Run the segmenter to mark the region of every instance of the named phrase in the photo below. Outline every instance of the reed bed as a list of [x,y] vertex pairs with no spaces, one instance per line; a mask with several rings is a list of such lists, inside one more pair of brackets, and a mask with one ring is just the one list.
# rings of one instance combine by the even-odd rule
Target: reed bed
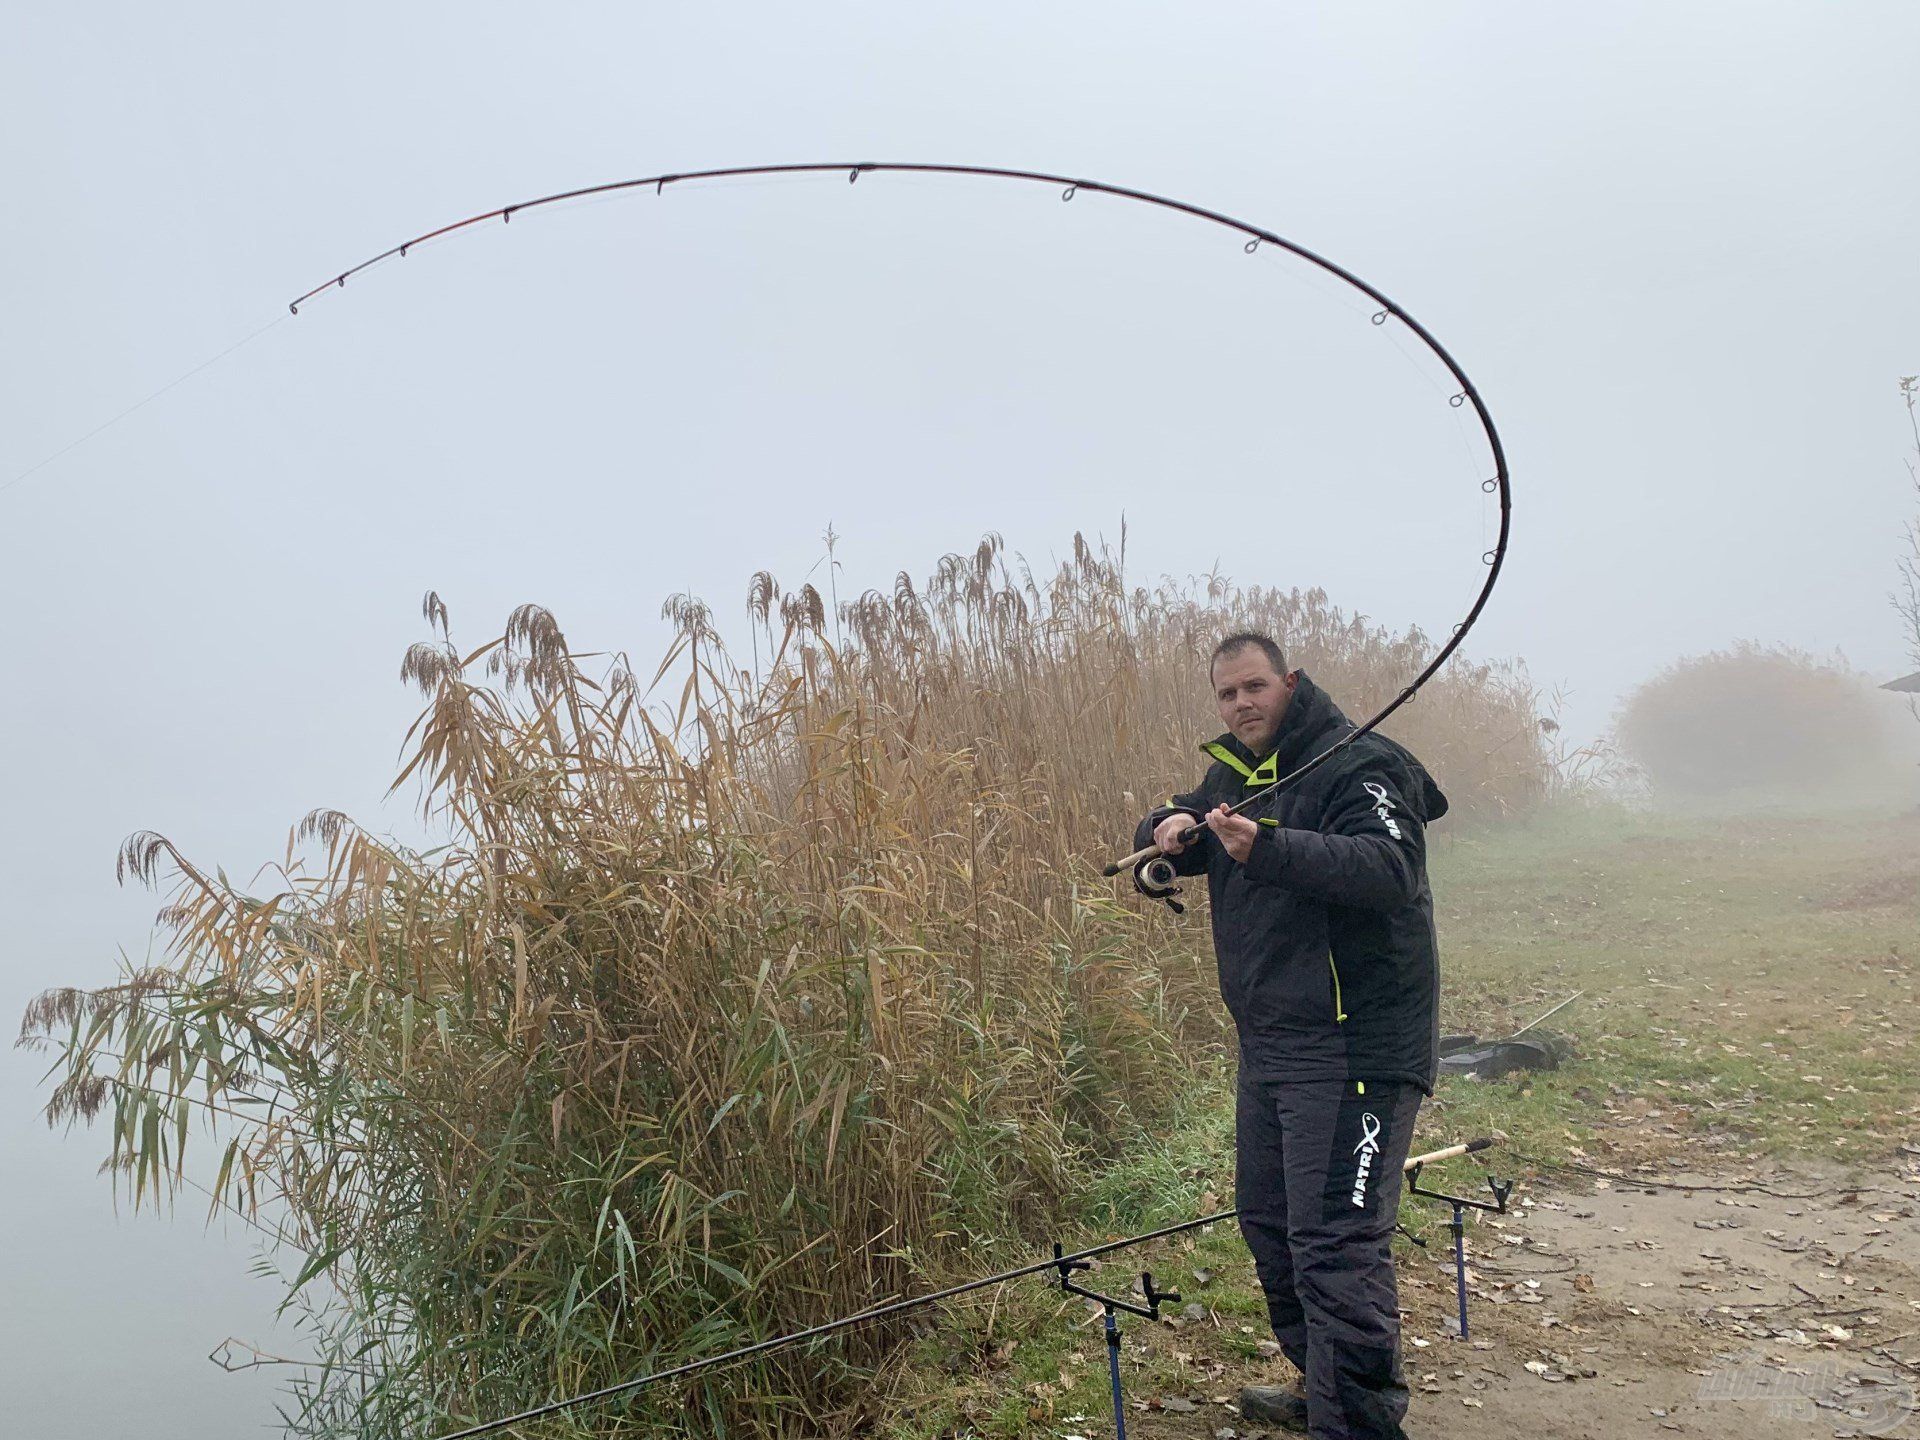
[[[28,1011],[22,1041],[56,1051],[49,1120],[105,1119],[111,1169],[138,1206],[175,1195],[188,1148],[216,1138],[215,1198],[280,1235],[290,1305],[303,1308],[318,1362],[289,1387],[289,1431],[311,1436],[418,1437],[855,1310],[994,1263],[1045,1236],[1100,1158],[1164,1112],[1202,1051],[1225,1040],[1200,916],[1181,924],[1096,877],[1144,807],[1198,773],[1194,744],[1216,732],[1204,687],[1205,656],[1224,628],[1265,627],[1357,716],[1391,696],[1430,652],[1420,634],[1386,635],[1310,593],[1234,587],[1223,579],[1130,587],[1120,554],[1080,542],[1058,572],[1036,580],[991,537],[933,574],[837,605],[758,574],[749,587],[750,644],[729,651],[704,605],[682,596],[667,605],[678,638],[650,675],[615,654],[577,654],[548,612],[523,606],[495,640],[463,652],[436,597],[402,673],[426,697],[396,787],[416,787],[439,844],[407,847],[327,811],[301,821],[265,889],[244,889],[150,833],[127,841],[121,871],[164,891],[165,959],[102,991],[52,990]],[[856,1423],[870,1377],[906,1331],[873,1329],[519,1433],[813,1435]],[[1456,663],[1391,728],[1425,758],[1465,815],[1499,815],[1537,804],[1550,775],[1532,691],[1516,668]]]

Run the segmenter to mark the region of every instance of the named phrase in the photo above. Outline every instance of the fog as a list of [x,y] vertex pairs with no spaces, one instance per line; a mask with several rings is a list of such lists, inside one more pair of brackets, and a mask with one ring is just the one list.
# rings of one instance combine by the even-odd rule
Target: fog
[[1625,803],[1691,810],[1899,810],[1920,803],[1920,726],[1906,698],[1878,689],[1842,664],[1787,649],[1746,644],[1687,658],[1634,689],[1616,715],[1609,742],[1632,771],[1615,790]]
[[[6,343],[0,347],[0,585],[15,677],[0,719],[8,823],[0,837],[0,1013],[55,983],[101,984],[147,947],[154,897],[113,885],[116,846],[144,826],[240,876],[280,853],[289,824],[319,804],[404,830],[408,800],[383,796],[413,703],[396,678],[428,588],[447,599],[457,637],[486,639],[523,600],[554,609],[577,648],[658,652],[663,599],[691,590],[731,623],[755,569],[853,594],[997,532],[1041,567],[1083,530],[1126,536],[1133,573],[1314,586],[1384,624],[1445,635],[1476,589],[1494,523],[1485,450],[1434,364],[1351,293],[1225,232],[1087,192],[887,175],[669,187],[556,209],[426,246],[286,315],[289,299],[384,247],[457,217],[577,185],[710,166],[802,160],[927,160],[1037,168],[1165,193],[1269,227],[1355,270],[1435,331],[1472,377],[1506,440],[1515,497],[1512,557],[1469,650],[1524,659],[1576,742],[1599,737],[1626,691],[1677,658],[1748,639],[1843,655],[1875,680],[1911,670],[1888,598],[1911,492],[1895,377],[1920,370],[1912,84],[1920,14],[1908,3],[1222,6],[591,7],[528,20],[508,7],[334,7],[322,19],[250,6],[41,8],[15,15],[0,62]],[[203,1233],[193,1196],[172,1220],[114,1211],[101,1133],[49,1134],[38,1119],[40,1058],[0,1057],[0,1380],[11,1434],[182,1437],[271,1429],[272,1372],[227,1378],[202,1358],[228,1333],[284,1346],[241,1228]]]

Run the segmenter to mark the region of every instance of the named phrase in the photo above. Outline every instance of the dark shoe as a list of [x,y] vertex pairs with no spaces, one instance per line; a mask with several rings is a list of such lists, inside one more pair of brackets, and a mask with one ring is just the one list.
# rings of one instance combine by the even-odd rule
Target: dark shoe
[[1290,1386],[1252,1386],[1243,1388],[1237,1398],[1242,1420],[1255,1424],[1274,1425],[1287,1430],[1303,1433],[1307,1431],[1307,1405],[1298,1382]]

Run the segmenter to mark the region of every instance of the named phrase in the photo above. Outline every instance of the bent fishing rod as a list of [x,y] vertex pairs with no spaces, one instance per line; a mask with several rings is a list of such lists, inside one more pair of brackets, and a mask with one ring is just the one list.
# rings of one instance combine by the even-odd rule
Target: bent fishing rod
[[[1485,402],[1459,364],[1430,331],[1382,291],[1331,260],[1272,231],[1214,210],[1135,188],[1040,171],[959,164],[845,161],[744,166],[668,173],[565,190],[485,211],[438,227],[387,248],[297,296],[288,307],[293,316],[322,293],[344,288],[348,279],[384,261],[407,258],[413,248],[495,220],[508,225],[517,214],[571,201],[651,189],[656,197],[695,181],[812,174],[843,174],[850,186],[865,177],[893,173],[1006,181],[1059,187],[1063,203],[1085,192],[1138,203],[1220,226],[1243,238],[1242,250],[1251,257],[1270,250],[1294,257],[1365,296],[1374,307],[1369,319],[1374,327],[1401,324],[1445,369],[1458,388],[1447,398],[1453,409],[1470,408],[1485,436],[1492,473],[1480,483],[1483,492],[1497,496],[1500,523],[1494,546],[1481,555],[1487,573],[1466,615],[1426,666],[1384,708],[1326,750],[1232,808],[1237,815],[1291,785],[1376,727],[1412,699],[1458,649],[1487,604],[1506,558],[1511,528],[1511,486],[1504,449]],[[929,1305],[973,1291],[1235,1216],[1234,1209],[1040,1262],[924,1296],[896,1302],[707,1359],[687,1363],[445,1435],[440,1440],[468,1440],[835,1331]],[[1480,1138],[1409,1160],[1408,1168],[1485,1148],[1491,1142]],[[1155,845],[1106,867],[1109,877],[1160,854]]]
[[[927,1307],[982,1289],[1050,1271],[1065,1275],[1085,1262],[1122,1249],[1236,1218],[1239,1212],[1235,1207],[1133,1236],[1105,1242],[1071,1253],[1061,1254],[1057,1245],[1053,1256],[989,1276],[973,1279],[929,1294],[891,1302],[798,1331],[754,1343],[721,1354],[694,1360],[441,1435],[437,1440],[474,1440],[509,1428],[639,1392],[654,1385],[686,1377],[846,1329]],[[1422,1167],[1492,1147],[1494,1139],[1479,1137],[1406,1159],[1401,1173],[1416,1175]]]
[[[1061,187],[1060,200],[1070,201],[1083,192],[1135,202],[1218,225],[1245,237],[1242,249],[1251,256],[1268,247],[1297,258],[1365,296],[1375,306],[1369,320],[1377,328],[1397,321],[1442,364],[1459,388],[1447,398],[1452,408],[1470,407],[1485,436],[1493,473],[1481,482],[1482,491],[1498,496],[1499,526],[1495,544],[1481,555],[1488,572],[1468,611],[1426,666],[1377,713],[1325,750],[1229,809],[1236,816],[1291,786],[1374,729],[1412,699],[1458,650],[1489,600],[1504,565],[1510,539],[1512,502],[1510,477],[1503,445],[1483,398],[1454,357],[1426,327],[1382,291],[1334,261],[1272,231],[1212,209],[1140,189],[1042,171],[961,164],[862,161],[791,163],[673,172],[570,189],[491,209],[445,224],[387,248],[306,291],[288,304],[291,315],[301,314],[301,306],[330,290],[343,289],[350,278],[387,260],[406,258],[415,247],[496,220],[508,225],[517,214],[574,201],[648,189],[663,197],[670,187],[695,181],[810,174],[844,174],[850,185],[869,175],[896,173],[1025,182]],[[1150,845],[1104,867],[1103,876],[1112,877],[1161,855],[1158,845]]]

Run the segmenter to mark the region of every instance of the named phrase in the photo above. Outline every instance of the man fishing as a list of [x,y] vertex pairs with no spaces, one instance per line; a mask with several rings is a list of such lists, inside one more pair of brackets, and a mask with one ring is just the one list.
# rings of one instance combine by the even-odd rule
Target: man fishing
[[1225,734],[1201,747],[1215,760],[1197,788],[1151,813],[1140,825],[1135,845],[1156,845],[1182,875],[1207,874],[1220,988],[1237,1028],[1236,1197],[1240,1226],[1255,1260],[1276,1339],[1303,1378],[1292,1387],[1248,1387],[1239,1396],[1244,1420],[1306,1432],[1317,1440],[1401,1439],[1408,1394],[1400,1360],[1397,1296],[1390,1245],[1416,1113],[1434,1084],[1438,1036],[1438,964],[1422,827],[1446,813],[1447,799],[1409,751],[1374,732],[1360,737],[1299,781],[1237,817],[1230,807],[1348,737],[1356,727],[1268,636],[1244,631],[1223,638],[1210,659],[1210,681]]

